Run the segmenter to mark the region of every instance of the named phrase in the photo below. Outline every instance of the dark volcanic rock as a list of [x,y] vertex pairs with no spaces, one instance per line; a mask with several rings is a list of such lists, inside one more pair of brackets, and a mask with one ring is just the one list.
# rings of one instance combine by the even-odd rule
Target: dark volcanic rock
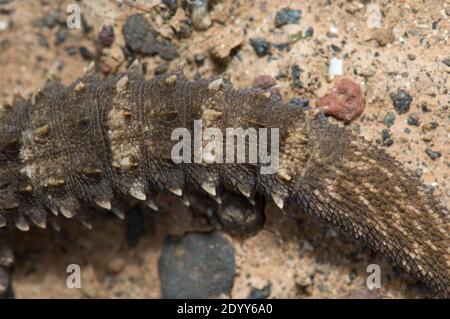
[[275,25],[276,27],[280,27],[287,24],[298,24],[300,20],[302,14],[302,10],[295,10],[288,8],[284,8],[282,9],[276,13],[275,21]]
[[176,49],[171,42],[165,39],[158,39],[158,33],[148,21],[140,14],[134,14],[129,17],[122,30],[123,35],[128,48],[135,54],[150,55],[158,55],[163,59],[168,61],[172,60],[178,56],[177,50]]
[[178,57],[178,53],[177,51],[171,42],[166,40],[164,40],[158,43],[158,53],[159,55],[163,60],[170,61]]
[[252,38],[251,40],[250,38],[250,43],[258,57],[262,57],[270,53],[271,44],[269,42],[262,38]]
[[253,287],[252,288],[247,298],[248,299],[268,299],[271,293],[271,282],[264,287],[260,289]]
[[145,55],[156,55],[158,52],[158,47],[156,41],[157,32],[145,18],[140,14],[132,14],[127,20],[122,30],[123,35],[125,39],[127,45],[133,52]]
[[430,148],[427,148],[426,151],[425,151],[428,156],[433,160],[434,160],[442,156],[442,153],[438,151],[435,151]]
[[162,294],[163,298],[216,298],[222,295],[228,295],[233,285],[235,274],[235,255],[233,247],[230,244],[218,231],[211,233],[191,233],[181,237],[168,237],[165,241],[161,256],[158,263]]
[[391,127],[394,123],[395,119],[395,114],[392,112],[388,112],[385,117],[384,119],[384,123],[387,127]]
[[397,112],[399,114],[403,114],[409,111],[411,103],[413,99],[409,93],[403,90],[401,90],[395,93],[391,93],[390,96],[393,102],[394,108]]
[[255,205],[252,205],[245,197],[234,195],[233,193],[229,193],[223,196],[223,204],[219,206],[218,216],[223,227],[224,231],[234,236],[248,237],[257,234],[264,226],[265,222],[264,207],[263,200],[259,198],[255,199]]

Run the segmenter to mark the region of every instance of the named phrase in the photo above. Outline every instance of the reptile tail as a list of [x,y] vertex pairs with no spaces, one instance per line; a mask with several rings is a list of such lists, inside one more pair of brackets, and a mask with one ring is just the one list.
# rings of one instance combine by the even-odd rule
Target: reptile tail
[[448,211],[433,195],[432,190],[424,185],[415,176],[382,150],[361,138],[353,135],[348,129],[332,124],[323,117],[319,115],[291,127],[281,146],[280,153],[280,167],[277,177],[280,183],[270,192],[279,206],[283,206],[283,202],[293,201],[310,214],[337,227],[342,232],[362,241],[373,249],[387,256],[404,269],[445,295],[449,296],[450,282],[450,216]]

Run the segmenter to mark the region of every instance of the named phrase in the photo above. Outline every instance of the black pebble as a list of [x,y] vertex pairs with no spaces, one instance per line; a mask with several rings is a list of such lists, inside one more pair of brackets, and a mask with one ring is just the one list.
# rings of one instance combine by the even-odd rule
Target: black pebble
[[408,54],[407,56],[410,61],[412,61],[416,60],[416,55],[412,54]]
[[204,54],[200,53],[194,55],[194,60],[197,65],[203,65],[206,58],[206,56]]
[[49,48],[49,44],[47,39],[44,34],[40,33],[39,32],[38,37],[39,45],[42,47]]
[[339,47],[333,44],[331,44],[331,47],[334,52],[338,53],[342,51],[343,50]]
[[155,75],[159,75],[167,72],[169,68],[169,65],[166,63],[160,63],[162,64],[158,64],[154,71]]
[[223,295],[229,295],[234,282],[235,272],[235,254],[234,249],[226,238],[219,232],[211,233],[192,233],[179,237],[167,237],[164,243],[161,256],[159,260],[158,265],[161,287],[162,297],[173,299],[198,298],[217,298]]
[[382,129],[381,133],[383,144],[384,145],[388,146],[388,147],[392,145],[393,143],[393,138],[392,140],[391,135],[388,130],[389,129]]
[[104,47],[109,47],[113,44],[115,36],[114,35],[114,30],[113,26],[109,25],[103,25],[101,30],[97,39],[98,44],[99,44]]
[[435,129],[440,125],[435,121],[431,121],[429,124],[431,129]]
[[148,216],[143,210],[138,207],[134,207],[127,212],[126,221],[126,237],[128,245],[132,247],[136,246],[142,234],[144,234],[148,226],[146,221]]
[[314,34],[314,30],[310,25],[305,32],[305,37],[312,37]]
[[55,45],[59,45],[65,42],[65,41],[67,37],[68,31],[66,27],[60,27],[57,32],[56,34],[55,41]]
[[442,153],[438,151],[434,151],[430,148],[427,148],[426,151],[425,151],[428,156],[433,160],[437,159],[437,158],[441,157]]
[[444,58],[446,59],[442,60],[442,63],[448,66],[449,68],[450,66],[450,58]]
[[411,96],[407,91],[403,90],[399,90],[399,91],[395,93],[391,93],[390,96],[393,102],[394,108],[396,110],[398,114],[403,114],[409,111],[411,103],[413,99]]
[[170,41],[164,39],[158,43],[158,54],[163,60],[170,61],[178,57],[178,53],[176,49]]
[[94,56],[91,51],[87,48],[83,46],[79,48],[80,55],[86,60],[92,60]]
[[263,289],[259,289],[252,287],[252,288],[247,298],[248,299],[266,299],[270,296],[271,290],[271,283],[269,283],[269,284],[262,288]]
[[122,30],[123,35],[125,39],[126,44],[133,52],[145,55],[156,55],[158,52],[158,48],[156,42],[156,37],[157,33],[148,21],[144,17],[142,14],[132,14],[127,20]]
[[271,44],[269,42],[262,38],[251,38],[250,41],[250,43],[258,57],[262,57],[270,53]]
[[302,99],[295,97],[290,100],[290,104],[294,105],[298,107],[305,108],[309,107],[309,99]]
[[420,121],[418,115],[415,113],[408,115],[407,124],[410,125],[414,126],[418,126],[420,125]]
[[158,33],[142,14],[132,14],[127,20],[122,30],[123,35],[128,48],[134,53],[145,55],[154,55],[158,54],[163,59],[167,61],[175,59],[179,54],[171,42],[165,39],[157,40]]
[[420,177],[422,176],[423,172],[423,170],[419,168],[418,167],[415,171],[416,178],[417,177],[421,178]]
[[392,112],[388,112],[385,117],[384,119],[384,123],[387,127],[391,127],[394,124],[395,120],[395,114]]
[[163,3],[169,8],[171,16],[172,14],[173,16],[176,12],[178,7],[177,0],[162,0]]
[[302,10],[296,10],[288,8],[284,8],[282,9],[276,13],[275,21],[275,25],[276,27],[280,27],[287,24],[298,24],[300,20],[302,14]]
[[295,88],[303,88],[303,83],[301,82],[301,78],[300,78],[302,70],[301,70],[300,66],[296,64],[292,66],[291,70],[293,86]]
[[52,11],[47,14],[47,15],[43,17],[42,22],[44,26],[50,29],[51,29],[57,25],[58,24],[59,14],[57,11]]

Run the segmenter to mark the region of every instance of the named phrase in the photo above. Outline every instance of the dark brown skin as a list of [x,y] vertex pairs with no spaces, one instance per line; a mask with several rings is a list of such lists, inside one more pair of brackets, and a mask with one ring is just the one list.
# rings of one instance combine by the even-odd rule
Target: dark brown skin
[[[260,89],[234,90],[226,80],[218,79],[190,82],[181,74],[168,74],[146,82],[140,74],[130,73],[101,81],[93,75],[79,80],[67,88],[54,84],[49,85],[29,101],[17,101],[13,107],[0,115],[0,214],[1,232],[7,233],[13,225],[22,230],[28,230],[30,222],[44,228],[47,221],[75,217],[88,224],[90,208],[106,209],[118,213],[123,202],[135,199],[147,201],[160,191],[199,191],[214,197],[222,197],[229,192],[252,198],[257,195],[273,200],[281,208],[315,216],[388,257],[395,263],[442,294],[448,296],[450,284],[449,212],[417,178],[384,152],[344,127],[330,123],[323,115],[312,110],[307,112],[281,102],[279,98]],[[255,127],[280,128],[280,166],[277,174],[261,175],[258,166],[247,164],[174,164],[171,160],[172,130],[179,127],[193,128],[193,119],[202,119],[207,127]],[[3,262],[3,270],[11,263]]]

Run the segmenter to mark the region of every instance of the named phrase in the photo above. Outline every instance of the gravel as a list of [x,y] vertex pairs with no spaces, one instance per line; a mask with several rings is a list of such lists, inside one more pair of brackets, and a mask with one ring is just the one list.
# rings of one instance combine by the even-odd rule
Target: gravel
[[381,134],[383,145],[388,146],[388,147],[392,145],[393,144],[393,140],[390,133],[388,129],[382,129]]
[[290,104],[294,105],[294,106],[302,108],[306,108],[309,107],[309,99],[303,99],[296,97],[295,97],[290,100]]
[[268,299],[271,293],[271,285],[270,281],[267,285],[260,289],[253,287],[252,288],[247,298],[248,299]]
[[270,52],[271,45],[268,41],[263,38],[252,38],[251,37],[250,42],[251,45],[258,57],[262,57],[268,55]]
[[127,20],[122,30],[125,41],[127,45],[134,53],[138,53],[144,55],[155,55],[158,53],[158,49],[156,41],[157,32],[147,20],[140,14],[132,14]]
[[284,8],[282,9],[276,13],[275,22],[275,26],[278,27],[289,24],[298,24],[301,18],[302,12],[301,10],[296,10],[288,8]]
[[161,256],[158,263],[160,277],[161,289],[163,298],[177,299],[194,298],[217,298],[224,295],[229,295],[233,284],[236,270],[234,249],[226,238],[219,232],[211,233],[192,233],[179,237],[167,237],[164,244]]
[[413,100],[412,96],[406,91],[404,90],[400,90],[395,93],[391,93],[390,96],[393,102],[394,108],[398,114],[403,114],[408,112],[410,108],[412,100]]
[[442,156],[442,153],[438,151],[435,151],[430,148],[427,148],[425,151],[428,156],[433,160],[434,160]]
[[413,126],[419,126],[420,124],[421,123],[417,113],[413,113],[409,115],[407,120],[407,124]]
[[387,127],[391,127],[394,124],[395,120],[395,114],[392,112],[388,112],[385,117],[383,123],[384,121],[384,123]]

